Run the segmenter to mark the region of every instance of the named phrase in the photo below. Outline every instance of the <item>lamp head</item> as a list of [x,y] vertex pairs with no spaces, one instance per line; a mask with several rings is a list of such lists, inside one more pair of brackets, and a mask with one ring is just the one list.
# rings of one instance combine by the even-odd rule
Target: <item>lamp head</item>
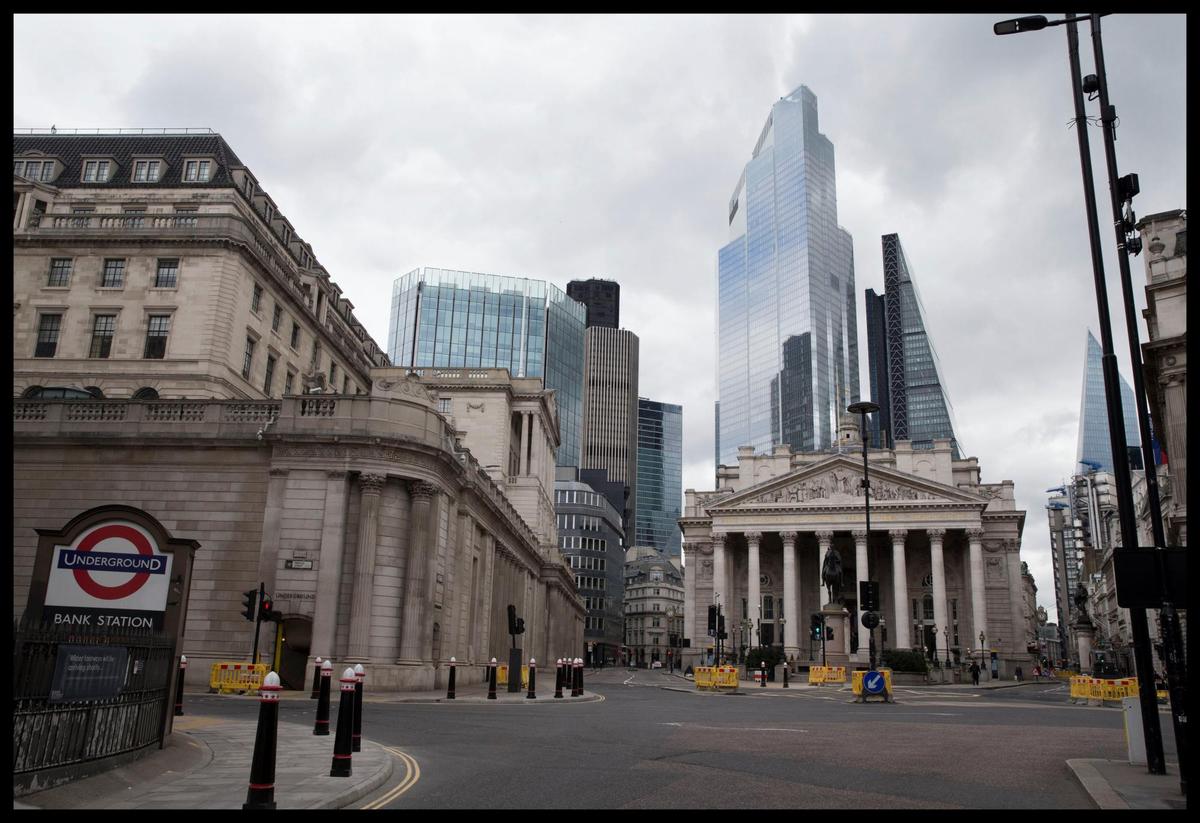
[[847,411],[856,414],[867,414],[876,412],[880,409],[879,405],[870,401],[860,401],[847,407]]
[[993,28],[995,35],[1005,35],[1043,29],[1048,23],[1046,16],[1036,15],[1013,19],[996,23]]

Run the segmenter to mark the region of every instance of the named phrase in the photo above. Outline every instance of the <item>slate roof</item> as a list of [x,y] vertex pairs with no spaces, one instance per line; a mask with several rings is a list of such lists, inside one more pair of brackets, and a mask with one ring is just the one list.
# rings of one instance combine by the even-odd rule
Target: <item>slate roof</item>
[[[219,134],[165,135],[14,135],[14,159],[20,158],[27,151],[38,151],[63,161],[65,168],[50,184],[63,188],[146,188],[155,186],[172,187],[178,185],[203,188],[227,188],[235,185],[229,172],[231,166],[243,166],[242,162]],[[119,166],[108,181],[99,183],[82,183],[82,158],[86,155],[99,155],[113,158]],[[150,155],[162,157],[168,165],[158,183],[135,182],[131,180],[134,155]],[[208,182],[181,182],[183,158],[197,155],[211,156],[216,159],[217,166]]]

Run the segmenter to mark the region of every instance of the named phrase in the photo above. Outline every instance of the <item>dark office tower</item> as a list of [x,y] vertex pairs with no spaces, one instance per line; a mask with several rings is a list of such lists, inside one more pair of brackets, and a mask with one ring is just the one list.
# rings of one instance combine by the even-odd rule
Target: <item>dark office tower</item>
[[940,374],[939,359],[925,328],[924,309],[897,234],[882,236],[885,292],[881,297],[867,290],[869,367],[874,401],[888,411],[875,426],[886,426],[881,435],[887,443],[903,440],[911,441],[913,449],[932,448],[934,439],[950,438],[954,459],[960,459],[960,447],[954,430],[952,405]]
[[[1085,473],[1089,470],[1115,473],[1110,440],[1102,363],[1102,349],[1092,333],[1088,329],[1078,439],[1076,472]],[[1118,374],[1130,470],[1144,469],[1140,448],[1141,444],[1133,393],[1125,379]]]
[[[627,524],[634,522],[636,505],[638,377],[639,339],[629,330],[593,326],[585,330],[583,410],[581,436],[581,469],[606,469],[610,481],[624,483],[628,490],[624,509],[619,510]],[[632,541],[633,531],[626,527],[625,534],[627,541]]]
[[[718,463],[735,464],[739,446],[750,446],[762,453],[783,442],[818,450],[830,447],[836,438],[839,419],[848,405],[859,400],[858,362],[852,238],[837,222],[833,143],[818,130],[817,98],[803,85],[774,104],[727,208],[730,241],[718,251],[717,382],[720,407],[716,437]],[[806,386],[795,381],[802,375],[808,375]]]
[[586,324],[588,328],[595,327],[619,328],[619,310],[620,288],[618,282],[592,278],[587,280],[571,280],[567,286],[567,295],[586,306],[587,311]]
[[585,308],[551,283],[520,278],[421,267],[394,280],[389,335],[389,354],[395,366],[411,368],[507,368],[513,377],[542,377],[545,388],[554,390],[561,436],[556,464],[579,467],[584,365]]
[[681,557],[682,536],[678,524],[681,513],[682,489],[682,406],[638,398],[638,431],[637,498],[634,546],[651,546],[669,557]]
[[868,340],[868,357],[871,398],[881,409],[868,418],[869,445],[875,448],[891,448],[892,444],[888,435],[891,429],[889,384],[887,368],[885,322],[886,307],[884,295],[877,294],[871,289],[866,289],[866,316]]

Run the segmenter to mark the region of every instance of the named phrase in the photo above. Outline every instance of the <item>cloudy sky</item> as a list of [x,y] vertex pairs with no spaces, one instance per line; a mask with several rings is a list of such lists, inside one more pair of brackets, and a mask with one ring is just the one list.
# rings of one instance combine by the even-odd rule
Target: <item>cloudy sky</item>
[[[863,290],[882,290],[881,234],[899,232],[920,290],[966,452],[980,459],[985,483],[1011,478],[1027,516],[1022,553],[1039,583],[1039,602],[1055,613],[1043,493],[1073,470],[1085,340],[1097,317],[1083,204],[1064,27],[1003,38],[991,34],[997,16],[851,16],[53,17],[14,17],[14,127],[212,127],[225,137],[341,285],[374,338],[386,345],[391,282],[421,265],[549,280],[604,277],[622,284],[621,324],[641,336],[641,395],[684,406],[684,488],[712,488],[716,252],[727,240],[726,205],[773,102],[803,83],[818,95],[820,128],[835,145],[839,222],[854,236],[863,396],[868,395]],[[1183,15],[1113,15],[1102,21],[1111,99],[1121,117],[1116,151],[1121,173],[1139,173],[1138,215],[1186,207],[1186,29]],[[1121,372],[1129,372],[1099,128],[1090,129]],[[1132,260],[1139,309],[1145,304],[1143,259]],[[1093,69],[1087,26],[1082,29],[1084,73]]]

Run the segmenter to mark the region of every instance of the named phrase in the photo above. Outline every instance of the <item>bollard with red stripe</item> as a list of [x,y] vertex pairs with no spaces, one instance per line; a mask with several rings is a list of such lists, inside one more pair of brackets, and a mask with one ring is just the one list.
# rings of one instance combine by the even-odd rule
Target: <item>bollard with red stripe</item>
[[314,665],[312,689],[310,699],[318,699],[320,691],[322,657],[316,656]]
[[353,668],[346,668],[340,679],[340,693],[339,714],[330,776],[347,777],[352,776],[352,731],[354,719],[354,703],[357,680]]
[[274,672],[269,672],[264,678],[260,691],[260,710],[254,747],[249,786],[243,809],[275,809],[274,788],[276,759],[280,682],[279,676]]
[[352,751],[357,752],[361,751],[362,700],[363,699],[365,672],[361,664],[355,664],[354,671],[356,679],[354,706],[354,718],[352,736]]
[[322,664],[320,682],[321,682],[316,717],[313,734],[319,736],[329,736],[330,697],[332,670],[332,663],[327,658]]
[[785,660],[783,671],[783,679],[782,688],[789,688],[789,665]]
[[766,666],[765,660],[760,663],[760,687],[766,688],[767,679]]
[[571,671],[571,697],[579,696],[581,692],[580,684],[582,667],[581,658],[575,658],[570,661]]
[[581,658],[577,658],[578,672],[578,692],[581,697],[584,693],[584,660]]
[[185,655],[181,655],[180,657],[174,713],[175,717],[184,715],[183,706],[183,692],[185,675],[187,664],[187,659]]
[[554,697],[556,699],[561,699],[563,696],[562,692],[563,686],[563,659],[559,658],[556,662],[556,679]]
[[449,662],[448,686],[446,699],[451,700],[456,699],[455,686],[456,658],[452,656]]
[[496,693],[497,671],[497,659],[493,657],[489,663],[488,682],[488,690],[487,699],[492,700],[497,699]]
[[535,658],[531,657],[529,665],[528,686],[528,692],[525,699],[535,699],[536,697],[535,687],[536,665]]

